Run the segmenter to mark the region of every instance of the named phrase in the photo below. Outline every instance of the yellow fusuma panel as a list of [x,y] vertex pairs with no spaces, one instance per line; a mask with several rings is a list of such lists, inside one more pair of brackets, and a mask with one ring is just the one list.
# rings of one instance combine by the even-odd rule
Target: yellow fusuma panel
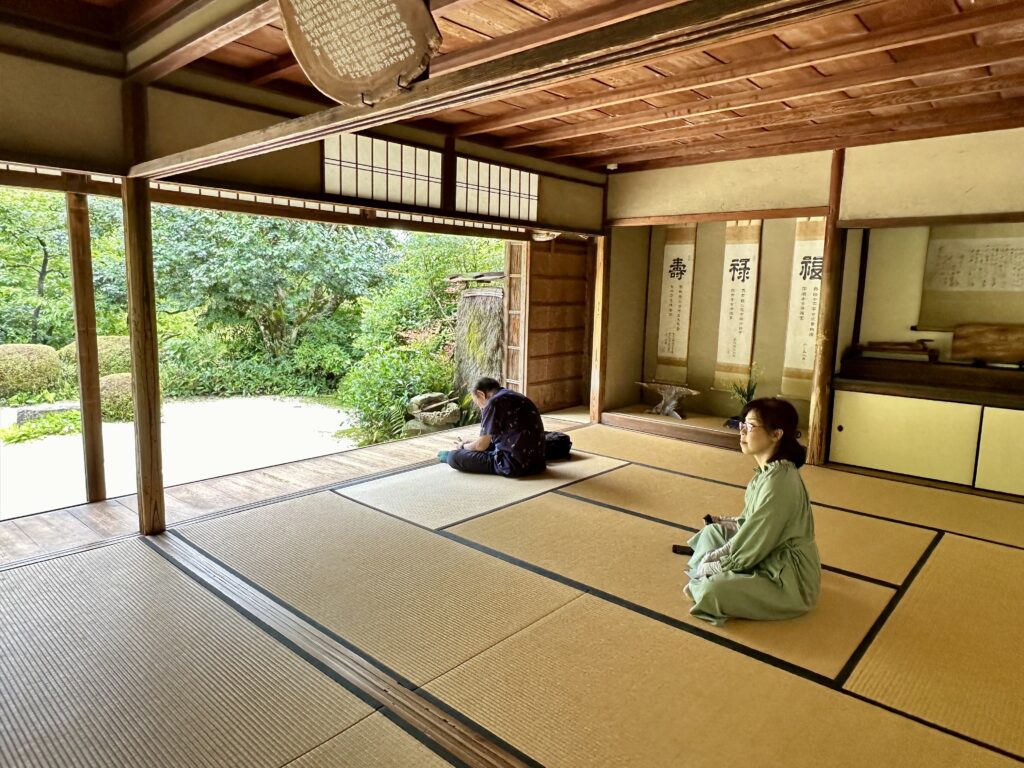
[[1024,430],[1024,410],[1015,410],[992,408],[985,408],[983,418],[977,468],[976,487],[1024,495],[1024,461],[1019,450]]
[[982,406],[844,391],[836,391],[830,457],[830,461],[969,485],[972,481]]

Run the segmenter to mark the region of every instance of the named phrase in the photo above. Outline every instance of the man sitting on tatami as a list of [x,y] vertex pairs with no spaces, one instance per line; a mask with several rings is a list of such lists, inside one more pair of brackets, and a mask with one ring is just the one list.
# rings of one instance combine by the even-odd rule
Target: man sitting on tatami
[[438,458],[459,471],[515,477],[534,474],[545,471],[545,433],[540,414],[534,403],[522,394],[502,387],[494,378],[485,377],[477,380],[472,393],[473,402],[481,409],[481,432],[477,439],[470,441],[457,441],[455,450],[439,452]]

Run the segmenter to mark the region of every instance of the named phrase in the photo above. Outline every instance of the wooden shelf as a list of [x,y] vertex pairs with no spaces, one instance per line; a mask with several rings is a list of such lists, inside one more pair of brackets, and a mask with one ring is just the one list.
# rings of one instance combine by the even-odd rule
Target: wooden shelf
[[1024,371],[1006,368],[982,368],[966,365],[856,357],[843,360],[839,374],[833,381],[834,389],[921,399],[974,404],[1024,410]]

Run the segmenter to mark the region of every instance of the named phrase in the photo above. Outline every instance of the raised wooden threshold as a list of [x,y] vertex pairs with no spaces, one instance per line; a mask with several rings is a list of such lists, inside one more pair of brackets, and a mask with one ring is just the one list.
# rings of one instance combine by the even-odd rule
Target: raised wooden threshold
[[735,450],[739,451],[739,431],[725,426],[726,417],[694,413],[687,414],[686,418],[680,419],[645,412],[651,407],[641,403],[601,414],[601,423],[610,426]]

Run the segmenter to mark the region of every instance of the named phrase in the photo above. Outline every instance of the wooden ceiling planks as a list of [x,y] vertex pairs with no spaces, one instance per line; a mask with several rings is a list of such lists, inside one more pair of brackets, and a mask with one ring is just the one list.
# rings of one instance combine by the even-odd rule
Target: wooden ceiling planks
[[[568,97],[550,108],[507,110],[475,123],[463,121],[452,128],[461,135],[504,135],[507,149],[540,148],[544,156],[596,165],[633,163],[628,148],[660,143],[662,154],[677,151],[680,162],[688,162],[695,145],[706,151],[736,152],[742,144],[770,147],[780,136],[795,145],[822,141],[821,125],[831,125],[839,136],[852,125],[874,127],[873,119],[890,119],[884,131],[895,134],[904,129],[921,130],[954,116],[963,124],[971,106],[986,107],[989,121],[1017,113],[1023,82],[996,77],[1021,71],[1023,49],[1000,46],[1024,39],[1024,12],[1019,3],[968,4],[966,13],[952,0],[914,0],[881,5],[848,15],[827,17],[811,24],[797,25],[771,36],[654,61],[637,68],[618,70],[615,77],[594,76],[607,90],[579,84],[559,95]],[[802,49],[823,50],[847,42],[868,52],[817,61],[810,57],[806,66],[765,72],[753,71],[748,77],[675,91],[674,83],[687,73],[705,74],[732,64],[789,58]],[[936,22],[975,16],[983,8],[1003,16],[979,31],[931,34]],[[893,29],[904,38],[879,49],[871,43],[881,35],[893,38]],[[525,120],[538,131],[509,135],[507,129]],[[575,125],[548,128],[553,120],[566,121],[569,114],[586,117]],[[655,80],[641,73],[654,70],[666,76]],[[758,135],[769,131],[777,135],[767,140]],[[1001,49],[1013,57],[1001,58]],[[1007,24],[1014,13],[1019,20]]]
[[[692,163],[697,152],[732,157],[745,152],[784,152],[822,145],[830,129],[839,146],[849,146],[851,126],[861,126],[871,140],[950,127],[936,122],[947,118],[966,131],[982,126],[1012,123],[1019,115],[1024,88],[1024,2],[1017,0],[888,0],[772,30],[755,30],[729,42],[635,62],[619,61],[600,71],[552,82],[509,96],[440,111],[412,121],[510,149],[589,166],[600,160],[625,169],[672,162],[671,156],[634,161],[638,146],[663,153],[677,149],[679,164]],[[559,23],[610,8],[609,0],[435,0],[430,4],[445,40],[440,57],[501,45],[516,36],[542,36]],[[300,69],[294,66],[280,24],[271,23],[223,46],[203,59],[239,81],[274,88],[309,86]],[[108,18],[117,38],[132,18],[136,27],[153,15],[154,3],[141,0],[78,0],[84,19]],[[195,0],[158,0],[166,13]],[[619,7],[642,8],[642,0],[621,0]]]

